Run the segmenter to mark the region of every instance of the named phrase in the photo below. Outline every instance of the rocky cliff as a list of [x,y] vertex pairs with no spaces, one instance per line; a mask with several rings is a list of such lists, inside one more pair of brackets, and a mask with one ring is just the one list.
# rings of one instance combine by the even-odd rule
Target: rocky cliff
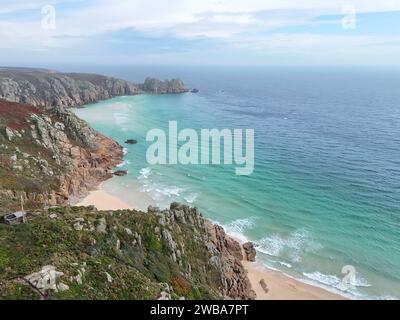
[[110,177],[113,167],[122,161],[122,147],[112,140],[95,131],[85,122],[76,117],[73,113],[62,107],[50,110],[25,104],[19,104],[0,100],[0,201],[3,206],[6,201],[16,200],[18,202],[21,195],[28,201],[33,203],[54,205],[67,203],[73,197],[82,196],[95,185]]
[[29,104],[35,106],[60,107],[74,107],[107,99],[117,96],[126,95],[134,95],[142,92],[161,93],[182,93],[187,91],[182,82],[177,79],[161,81],[156,79],[146,79],[145,83],[137,85],[125,80],[94,74],[72,73],[62,73],[49,70],[22,68],[0,68],[0,98],[10,101]]
[[28,223],[13,227],[0,224],[0,299],[179,299],[253,299],[254,295],[238,256],[240,249],[239,245],[225,235],[222,229],[211,224],[195,209],[173,203],[170,209],[160,210],[151,207],[147,213],[131,210],[109,211],[99,211],[91,207],[62,207],[33,211],[28,217]]
[[188,90],[180,79],[164,80],[164,81],[154,78],[146,78],[144,83],[140,85],[139,86],[140,89],[146,92],[153,93],[163,94],[170,93],[183,93],[188,92]]
[[11,101],[30,104],[36,106],[56,106],[75,107],[120,95],[130,95],[139,93],[139,89],[134,85],[128,81],[100,75],[73,73],[62,73],[54,72],[49,70],[35,69],[3,68],[0,71],[0,97],[6,100]]

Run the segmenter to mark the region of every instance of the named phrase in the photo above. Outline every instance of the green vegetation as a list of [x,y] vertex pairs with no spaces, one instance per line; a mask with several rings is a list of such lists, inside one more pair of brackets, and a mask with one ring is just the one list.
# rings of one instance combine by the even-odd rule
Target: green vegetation
[[[159,224],[159,215],[152,213],[146,213],[129,210],[109,212],[98,211],[91,207],[57,207],[46,210],[42,209],[34,211],[29,215],[27,223],[11,226],[0,223],[0,299],[38,299],[43,297],[22,279],[28,275],[40,271],[43,266],[50,265],[56,266],[56,270],[63,273],[59,280],[69,286],[68,290],[62,291],[46,290],[44,297],[55,299],[157,299],[167,283],[172,298],[184,297],[188,299],[211,299],[219,297],[217,275],[219,270],[209,269],[209,254],[204,244],[198,236],[199,232],[193,225],[180,223],[175,220],[166,225]],[[168,230],[179,248],[185,248],[185,255],[175,261],[172,257],[172,249],[162,237],[162,230]],[[106,232],[98,231],[103,218],[106,222]],[[82,230],[75,230],[76,223],[82,226]],[[81,283],[75,279],[80,273]],[[187,272],[190,263],[191,273]]]

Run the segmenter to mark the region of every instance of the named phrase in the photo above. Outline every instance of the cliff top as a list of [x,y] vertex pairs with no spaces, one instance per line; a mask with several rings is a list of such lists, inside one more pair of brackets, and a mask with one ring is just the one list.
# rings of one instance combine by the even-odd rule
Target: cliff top
[[[180,299],[215,299],[225,297],[236,299],[248,299],[254,296],[240,260],[232,249],[240,250],[239,244],[228,239],[224,232],[204,219],[196,209],[180,205],[176,205],[170,209],[161,211],[152,207],[147,213],[132,210],[108,211],[98,211],[92,207],[65,207],[37,210],[29,214],[27,223],[14,226],[0,224],[0,299]],[[47,277],[53,277],[54,282],[42,281]]]

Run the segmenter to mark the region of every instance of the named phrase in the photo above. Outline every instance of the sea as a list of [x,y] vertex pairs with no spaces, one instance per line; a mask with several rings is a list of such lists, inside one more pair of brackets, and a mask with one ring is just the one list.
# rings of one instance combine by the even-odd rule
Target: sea
[[[85,71],[105,74],[123,78],[138,83],[148,76],[164,79],[178,77],[190,88],[198,88],[198,93],[121,96],[73,110],[78,116],[90,123],[94,128],[118,141],[125,149],[124,161],[118,169],[129,171],[126,176],[113,178],[104,184],[105,191],[144,211],[149,204],[165,208],[174,200],[199,208],[205,217],[224,226],[228,233],[256,244],[258,262],[305,282],[316,285],[355,299],[400,299],[400,70],[371,68],[293,67],[226,67],[152,66],[90,67]],[[145,139],[150,129],[163,129],[168,136],[169,121],[177,121],[178,131],[189,127],[200,133],[200,129],[254,129],[254,172],[250,175],[235,175],[235,164],[208,165],[182,164],[149,164],[145,154],[152,143]],[[135,139],[139,142],[134,145],[124,144],[126,139]]]

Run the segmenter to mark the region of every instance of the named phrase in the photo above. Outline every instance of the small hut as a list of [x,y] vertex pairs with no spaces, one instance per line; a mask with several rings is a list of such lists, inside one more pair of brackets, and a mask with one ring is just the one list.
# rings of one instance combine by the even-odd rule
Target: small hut
[[25,223],[27,220],[27,214],[24,209],[23,197],[21,195],[21,211],[17,211],[15,212],[4,216],[4,220],[6,224],[12,225],[21,223]]
[[4,216],[4,220],[6,224],[12,225],[26,222],[26,215],[27,215],[25,211],[18,211]]

